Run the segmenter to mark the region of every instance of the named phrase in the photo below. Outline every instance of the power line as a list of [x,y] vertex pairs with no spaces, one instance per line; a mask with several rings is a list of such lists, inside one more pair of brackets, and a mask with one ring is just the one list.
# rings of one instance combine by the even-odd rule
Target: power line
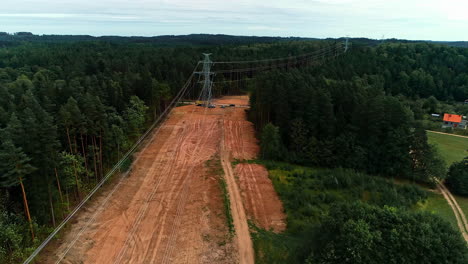
[[22,264],[29,264],[42,250],[54,237],[70,220],[84,205],[111,176],[116,172],[127,159],[141,144],[148,135],[161,120],[169,113],[172,108],[176,105],[175,102],[180,100],[188,86],[191,82],[195,72],[195,69],[198,67],[199,63],[197,63],[196,67],[183,87],[173,99],[169,105],[157,119],[153,123],[131,148],[117,163],[106,175],[91,191],[74,209],[51,233]]
[[242,61],[229,61],[213,62],[214,65],[219,64],[238,64],[257,63],[267,62],[276,61],[286,60],[293,59],[308,56],[313,55],[317,53],[320,53],[322,50],[327,49],[334,46],[343,45],[339,43],[335,43],[335,44],[320,49],[312,52],[299,55],[286,57],[269,59],[254,60]]
[[237,69],[219,70],[213,72],[217,74],[230,73],[239,73],[246,72],[261,71],[265,71],[290,65],[296,65],[300,63],[319,59],[321,58],[324,59],[328,56],[331,55],[337,56],[338,54],[339,56],[338,49],[334,47],[335,48],[325,50],[321,50],[321,53],[317,54],[312,57],[308,57],[300,59],[297,59],[286,62],[269,65],[260,66],[256,67],[244,68]]
[[211,65],[213,64],[209,56],[212,54],[204,54],[205,58],[203,62],[203,68],[202,72],[195,72],[198,74],[203,77],[203,86],[201,94],[201,97],[206,107],[208,107],[211,105],[212,91],[212,86],[213,84],[211,79],[214,74],[213,72],[210,72]]

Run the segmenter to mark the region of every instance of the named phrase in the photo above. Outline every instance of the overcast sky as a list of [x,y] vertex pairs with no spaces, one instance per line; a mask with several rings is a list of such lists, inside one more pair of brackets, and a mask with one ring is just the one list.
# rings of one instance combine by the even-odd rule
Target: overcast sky
[[468,1],[464,0],[229,0],[46,0],[0,0],[0,31],[12,32],[29,31],[38,34],[71,34],[141,36],[150,36],[171,34],[216,33],[239,35],[316,37],[320,38],[350,36],[350,37],[389,38],[436,40],[468,40]]

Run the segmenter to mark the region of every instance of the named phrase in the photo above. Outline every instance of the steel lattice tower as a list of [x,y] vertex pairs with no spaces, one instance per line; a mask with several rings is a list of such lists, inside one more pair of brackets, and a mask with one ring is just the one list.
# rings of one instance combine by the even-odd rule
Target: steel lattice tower
[[202,54],[205,56],[203,63],[203,68],[201,72],[197,72],[203,76],[203,87],[201,93],[201,99],[204,103],[205,107],[207,107],[211,105],[212,93],[212,87],[213,83],[211,79],[214,73],[209,70],[211,70],[212,62],[209,57],[211,54],[206,53]]

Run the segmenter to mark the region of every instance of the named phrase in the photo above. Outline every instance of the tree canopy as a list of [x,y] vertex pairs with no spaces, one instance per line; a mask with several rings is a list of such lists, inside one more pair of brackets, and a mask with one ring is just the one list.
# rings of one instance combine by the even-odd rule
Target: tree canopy
[[450,166],[447,176],[446,183],[447,185],[453,193],[465,196],[468,196],[468,156],[465,159],[459,162],[456,162]]
[[454,229],[436,216],[425,213],[416,214],[390,207],[381,208],[359,203],[337,205],[331,209],[328,217],[324,221],[318,231],[319,237],[316,243],[316,251],[308,259],[309,263],[392,263],[466,263],[468,259],[465,243]]

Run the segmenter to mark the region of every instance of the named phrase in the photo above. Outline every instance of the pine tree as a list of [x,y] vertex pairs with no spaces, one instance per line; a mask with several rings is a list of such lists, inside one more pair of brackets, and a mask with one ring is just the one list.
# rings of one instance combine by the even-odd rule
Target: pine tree
[[269,123],[262,129],[261,140],[261,144],[260,142],[262,157],[263,159],[267,159],[276,160],[280,158],[282,149],[281,145],[281,141],[279,132],[279,128],[270,123]]
[[0,150],[0,186],[6,188],[14,186],[20,185],[22,193],[24,205],[25,213],[30,226],[31,236],[34,241],[34,232],[27,198],[25,188],[23,182],[26,176],[32,173],[36,169],[28,163],[32,160],[23,153],[21,148],[15,147],[12,141],[8,139],[3,141]]
[[126,110],[124,114],[124,118],[127,123],[128,132],[132,137],[136,138],[142,130],[144,125],[146,112],[148,108],[143,101],[136,96],[132,96],[130,99],[130,106]]
[[438,153],[436,148],[428,144],[427,136],[426,132],[423,128],[418,125],[413,132],[412,137],[410,148],[410,153],[412,161],[412,168],[413,180],[434,184],[439,180],[444,178],[446,173],[446,167],[445,163]]
[[295,118],[291,123],[289,137],[290,135],[290,149],[295,152],[298,156],[299,158],[303,158],[303,156],[305,153],[307,149],[308,139],[308,130],[303,121],[302,118]]

